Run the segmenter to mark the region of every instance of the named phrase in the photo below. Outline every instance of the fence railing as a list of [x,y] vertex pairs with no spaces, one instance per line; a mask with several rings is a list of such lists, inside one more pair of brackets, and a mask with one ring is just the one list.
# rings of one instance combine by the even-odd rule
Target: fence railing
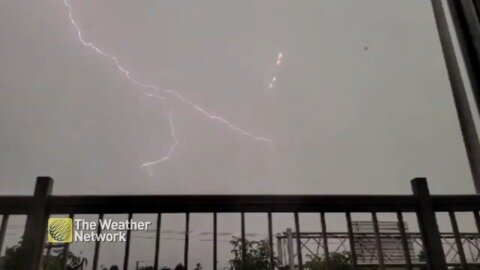
[[[403,217],[404,213],[416,213],[419,229],[426,257],[426,264],[432,269],[448,269],[436,216],[437,212],[445,212],[449,214],[457,251],[460,260],[458,264],[464,269],[479,264],[467,262],[455,213],[460,212],[469,212],[473,213],[477,229],[480,234],[480,195],[430,195],[426,179],[418,178],[411,181],[413,195],[182,195],[136,196],[117,195],[109,196],[59,196],[51,195],[53,179],[46,177],[38,177],[33,196],[0,196],[0,212],[3,216],[0,228],[0,249],[3,242],[9,215],[28,215],[23,236],[22,248],[25,258],[32,258],[25,261],[21,269],[40,269],[46,246],[47,221],[50,215],[67,214],[71,217],[80,214],[97,214],[101,219],[106,214],[127,214],[129,218],[138,213],[152,213],[157,215],[154,268],[158,270],[159,264],[161,224],[162,213],[184,213],[186,217],[185,221],[184,266],[188,270],[190,213],[213,213],[213,239],[212,243],[213,255],[213,269],[217,269],[218,251],[217,213],[241,213],[241,241],[245,244],[245,213],[266,213],[268,218],[268,236],[270,268],[275,270],[272,224],[272,213],[292,213],[295,225],[294,232],[297,236],[301,233],[299,213],[320,213],[325,261],[328,267],[329,262],[328,241],[328,231],[325,224],[325,213],[341,213],[345,215],[348,230],[347,234],[350,250],[352,269],[360,269],[355,248],[355,233],[352,229],[352,213],[371,213],[374,229],[373,234],[377,242],[378,268],[383,270],[389,265],[385,262],[381,242],[381,233],[378,228],[377,213],[395,213],[400,224],[404,224]],[[414,269],[407,241],[409,237],[401,225],[399,235],[402,241],[406,269]],[[296,236],[296,268],[305,269],[301,238]],[[124,254],[124,269],[128,269],[131,235],[128,231]],[[96,241],[92,268],[97,270],[100,243]],[[241,248],[242,261],[246,260],[246,248]],[[68,243],[64,247],[68,253]]]

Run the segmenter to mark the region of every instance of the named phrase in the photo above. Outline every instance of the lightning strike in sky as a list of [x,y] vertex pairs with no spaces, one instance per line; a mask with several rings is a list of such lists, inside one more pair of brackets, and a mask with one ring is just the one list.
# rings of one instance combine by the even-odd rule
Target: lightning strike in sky
[[[282,62],[283,54],[280,52],[277,57],[276,63],[276,67],[280,66]],[[268,89],[272,89],[277,79],[277,76],[273,76],[270,82],[268,87],[270,88]]]
[[141,164],[140,168],[145,169],[147,170],[150,176],[153,176],[151,167],[161,163],[169,159],[170,159],[176,148],[178,144],[178,140],[176,137],[175,130],[173,122],[173,111],[170,107],[169,114],[169,126],[170,128],[171,136],[174,142],[173,143],[170,147],[169,151],[168,151],[167,155],[155,161],[150,162],[146,162],[142,164]]
[[[82,45],[91,49],[103,56],[111,60],[119,71],[122,72],[127,79],[134,84],[142,88],[145,92],[147,96],[161,100],[165,100],[164,96],[155,95],[150,92],[152,91],[161,92],[166,95],[172,96],[178,99],[206,117],[212,120],[222,123],[232,130],[251,139],[266,142],[273,144],[273,141],[267,138],[254,136],[254,135],[234,125],[224,118],[216,115],[211,114],[201,107],[183,96],[180,93],[173,90],[165,90],[155,85],[139,81],[132,76],[127,68],[123,66],[116,57],[107,53],[91,42],[87,42],[83,37],[81,30],[79,26],[73,17],[73,8],[69,0],[63,0],[64,5],[68,8],[69,17],[70,21],[77,33],[78,39],[82,44]],[[172,113],[170,110],[169,119],[169,123],[171,131],[171,135],[174,141],[169,150],[166,156],[156,161],[146,162],[141,165],[141,168],[147,168],[151,176],[151,167],[169,159],[173,153],[178,143],[178,141],[175,135],[175,131],[172,119]],[[280,53],[277,62],[281,59],[281,55]]]

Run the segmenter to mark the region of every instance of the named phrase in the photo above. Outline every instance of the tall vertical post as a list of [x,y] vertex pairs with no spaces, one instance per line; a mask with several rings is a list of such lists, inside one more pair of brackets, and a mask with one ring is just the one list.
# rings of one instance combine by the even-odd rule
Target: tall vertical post
[[403,247],[403,251],[407,270],[412,270],[412,264],[410,252],[407,238],[405,225],[402,212],[398,210],[397,214],[398,226],[400,232],[402,245]]
[[[97,270],[98,266],[99,255],[100,249],[100,244],[101,242],[97,239],[95,243],[94,249],[94,253],[92,269],[95,270]],[[101,212],[98,217],[97,226],[97,230],[96,232],[99,236],[102,230],[102,229],[100,225],[100,220],[103,220],[104,216],[103,212],[102,214]]]
[[328,270],[330,269],[330,260],[328,242],[327,230],[325,218],[325,214],[326,213],[322,212],[320,214],[320,220],[322,232],[323,247],[325,264],[325,269]]
[[188,212],[186,213],[185,228],[185,233],[184,258],[184,268],[187,269],[188,269],[188,265],[189,249],[189,239],[190,221],[190,213]]
[[53,185],[53,179],[49,177],[38,177],[36,183],[31,207],[27,219],[21,248],[22,258],[29,258],[27,259],[21,260],[20,270],[36,270],[41,269],[42,263],[41,264],[46,235],[48,218],[49,217],[48,198],[51,194]]
[[375,240],[376,244],[377,252],[379,267],[380,270],[385,270],[384,260],[383,255],[384,255],[383,252],[382,244],[380,236],[380,232],[378,222],[377,214],[376,212],[372,212],[373,230],[374,228]]
[[287,244],[288,262],[289,270],[294,270],[294,258],[293,243],[292,230],[291,228],[287,228]]
[[279,265],[283,265],[285,264],[283,256],[284,252],[282,247],[283,243],[281,238],[277,237],[277,261]]
[[3,244],[5,237],[7,227],[9,216],[8,214],[3,214],[2,218],[2,222],[0,226],[0,255],[2,251]]
[[301,236],[300,224],[299,220],[299,216],[298,212],[295,212],[294,215],[295,226],[296,236],[297,255],[298,263],[298,268],[299,270],[303,270],[303,257],[302,253]]
[[247,258],[246,260],[247,252],[247,243],[245,235],[246,235],[245,230],[245,213],[243,212],[241,212],[241,255],[241,269],[243,270],[247,270],[246,263],[247,265]]
[[348,233],[349,242],[351,255],[351,259],[352,265],[354,270],[358,269],[357,257],[356,253],[355,240],[353,232],[351,216],[351,214],[350,212],[346,212],[346,218]]
[[449,216],[451,221],[452,229],[454,234],[454,238],[457,246],[457,251],[460,259],[461,265],[463,269],[469,269],[467,262],[464,249],[459,230],[457,220],[455,214],[455,212],[451,211],[449,211]]
[[479,17],[480,13],[477,12],[474,1],[480,4],[480,1],[476,0],[447,0],[452,21],[460,48],[462,53],[466,71],[467,71],[472,91],[474,95],[477,107],[480,107],[480,76],[477,75],[480,74],[480,30]]
[[441,270],[447,270],[446,260],[442,244],[438,225],[426,179],[424,178],[414,178],[411,182],[413,193],[417,203],[416,210],[420,232],[421,232],[427,259],[430,269]]
[[155,242],[155,246],[154,265],[154,270],[158,270],[159,264],[159,254],[160,248],[161,230],[161,225],[162,213],[157,213],[156,231]]
[[[128,270],[129,266],[130,247],[131,235],[131,229],[127,229],[126,234],[126,239],[124,257],[124,261],[123,266],[124,270]],[[131,222],[132,218],[132,213],[129,213],[128,216],[128,221]]]
[[214,212],[213,215],[213,270],[217,270],[217,260],[218,262],[217,253],[217,216],[217,212]]
[[[70,248],[70,243],[65,243],[63,247],[63,257],[61,263],[61,268],[62,270],[66,270],[67,269],[67,265],[68,255]],[[73,220],[74,218],[74,214],[69,214],[69,218]]]
[[272,216],[272,212],[268,212],[268,229],[269,247],[269,256],[270,266],[270,270],[274,270],[275,268],[274,254],[273,247],[273,239]]
[[477,132],[476,131],[474,122],[465,87],[455,52],[451,34],[448,25],[445,10],[443,6],[442,0],[431,0],[434,15],[438,31],[447,71],[452,91],[454,101],[464,142],[475,187],[477,193],[480,193],[480,144]]

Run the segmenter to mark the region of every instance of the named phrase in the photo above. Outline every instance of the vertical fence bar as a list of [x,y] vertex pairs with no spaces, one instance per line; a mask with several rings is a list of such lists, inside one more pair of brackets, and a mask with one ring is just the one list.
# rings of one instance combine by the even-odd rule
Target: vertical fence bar
[[47,202],[48,198],[51,194],[53,185],[53,179],[49,177],[38,177],[36,183],[31,207],[27,218],[22,244],[21,251],[22,255],[21,258],[29,258],[20,261],[20,269],[25,270],[39,270],[42,266],[42,258],[45,239],[46,237],[47,225],[49,214],[49,209],[47,209]]
[[480,216],[478,211],[473,211],[473,215],[474,215],[475,222],[477,229],[478,233],[480,233]]
[[475,9],[475,6],[472,0],[447,0],[447,4],[448,4],[452,22],[454,27],[459,46],[463,55],[464,66],[468,74],[471,87],[477,106],[480,106],[480,78],[478,75],[480,72],[480,27],[478,15]]
[[421,233],[428,262],[430,269],[441,270],[447,270],[446,260],[440,236],[438,225],[426,179],[424,178],[416,178],[411,181],[412,189],[417,202],[416,210],[419,228]]
[[[97,238],[97,241],[95,242],[94,253],[93,263],[92,268],[93,270],[97,270],[98,264],[99,255],[100,249],[100,240],[99,242]],[[101,231],[101,227],[99,222],[97,222],[97,235],[100,235]],[[99,220],[99,221],[103,219],[104,215],[103,213],[100,213],[98,218]]]
[[0,254],[1,254],[5,237],[9,216],[8,214],[3,214],[2,218],[2,222],[0,228]]
[[213,270],[217,270],[217,259],[218,261],[217,254],[217,212],[214,212],[213,215]]
[[185,236],[184,255],[184,265],[185,269],[188,269],[189,245],[189,237],[190,219],[190,213],[188,212],[186,213],[185,232]]
[[[131,235],[131,230],[129,229],[127,229],[126,234],[126,241],[125,246],[124,261],[123,266],[124,270],[128,270],[129,264],[130,245]],[[128,219],[129,221],[132,220],[132,213],[129,213],[128,215]]]
[[156,231],[155,242],[155,247],[154,266],[154,270],[157,270],[159,266],[159,256],[160,248],[161,230],[161,225],[162,213],[157,213]]
[[452,92],[462,134],[472,175],[477,193],[480,193],[480,143],[474,122],[471,108],[468,99],[465,87],[456,55],[446,16],[446,11],[443,6],[442,0],[431,0],[433,12],[438,31],[440,41]]
[[376,212],[372,212],[373,230],[374,228],[375,239],[377,248],[377,252],[379,267],[382,270],[386,269],[385,268],[382,245],[380,235],[379,227],[378,223],[377,214]]
[[[480,17],[480,0],[474,0],[474,3],[473,1],[477,14],[477,16]],[[480,21],[480,18],[479,19]]]
[[48,269],[48,264],[50,259],[51,253],[52,243],[48,243],[47,246],[47,248],[46,253],[44,258],[43,267],[44,269]]
[[270,270],[274,270],[275,266],[274,258],[273,245],[273,237],[272,218],[272,213],[270,212],[268,212],[268,226],[269,244],[269,254],[270,266]]
[[351,254],[352,265],[354,270],[358,269],[356,252],[355,245],[355,241],[352,227],[351,214],[350,212],[346,212],[346,217],[348,232],[349,242],[350,246]]
[[287,233],[287,246],[288,264],[288,269],[290,270],[294,270],[294,258],[293,243],[292,230],[291,228],[287,228],[286,235]]
[[328,270],[330,269],[330,260],[328,243],[327,230],[325,217],[325,213],[321,211],[320,215],[320,219],[322,232],[323,248],[325,260],[325,269]]
[[[277,261],[279,265],[286,265],[286,263],[285,259],[283,246],[284,240],[281,239],[283,238],[277,237]],[[284,239],[286,239],[285,237]]]
[[[63,249],[62,254],[63,252],[63,257],[61,263],[61,269],[65,270],[67,266],[68,255],[70,246],[70,243],[65,243],[63,247]],[[73,223],[74,215],[74,214],[69,214],[69,218],[73,220],[72,221]]]
[[297,252],[298,262],[298,266],[300,270],[303,270],[303,261],[301,241],[300,229],[299,216],[298,212],[295,212],[294,215],[295,222],[296,238]]
[[407,270],[412,270],[412,264],[410,252],[408,243],[407,238],[404,220],[403,219],[403,215],[401,211],[397,211],[397,217],[402,244],[403,250],[404,255],[407,268]]
[[461,241],[458,225],[455,214],[453,211],[449,211],[449,215],[452,227],[452,229],[457,247],[457,251],[460,258],[460,261],[463,269],[468,269],[466,258],[463,245]]
[[241,255],[242,262],[241,265],[241,269],[243,270],[247,270],[246,267],[246,253],[247,249],[245,235],[245,213],[243,212],[241,212],[241,248],[242,246]]

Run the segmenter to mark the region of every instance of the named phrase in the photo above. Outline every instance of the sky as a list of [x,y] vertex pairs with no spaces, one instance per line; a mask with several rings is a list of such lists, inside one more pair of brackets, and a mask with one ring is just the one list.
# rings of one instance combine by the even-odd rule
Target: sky
[[[415,177],[427,177],[432,193],[474,193],[473,185],[429,1],[362,0],[313,0],[297,2],[283,0],[237,1],[206,0],[201,2],[148,0],[140,1],[109,0],[95,1],[71,0],[72,16],[81,31],[83,39],[117,59],[118,63],[82,43],[69,17],[69,9],[62,0],[48,1],[1,0],[0,8],[0,194],[32,194],[36,176],[47,175],[55,179],[53,194],[402,194],[411,192],[409,180]],[[116,67],[119,62],[137,82],[156,86],[156,89],[135,85]],[[172,149],[170,158],[144,169],[141,164],[161,159]],[[209,117],[191,104],[199,106],[208,114],[221,117],[228,122]],[[281,63],[276,65],[281,52]]]

